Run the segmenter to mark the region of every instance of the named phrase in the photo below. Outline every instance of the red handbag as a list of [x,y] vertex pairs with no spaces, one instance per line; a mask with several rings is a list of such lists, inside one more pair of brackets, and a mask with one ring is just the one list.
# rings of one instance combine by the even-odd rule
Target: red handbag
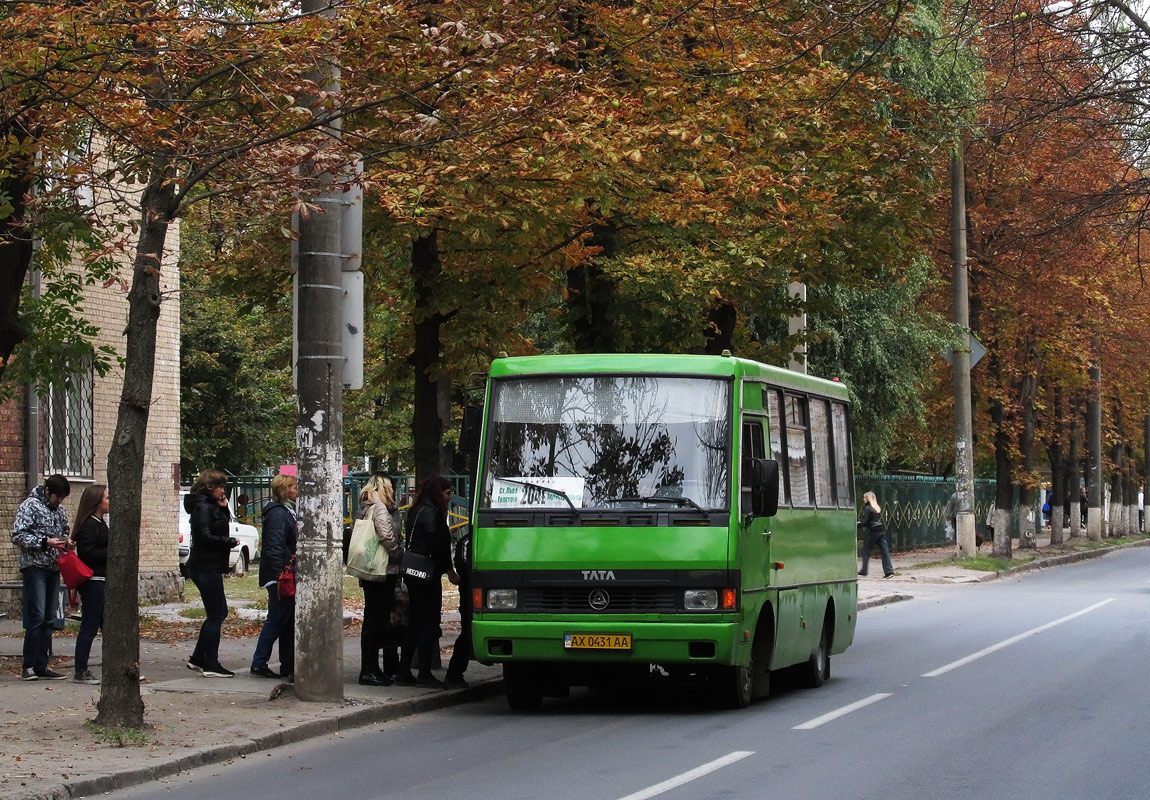
[[57,558],[57,564],[63,581],[68,589],[73,590],[77,589],[93,575],[93,570],[80,559],[74,550],[64,549]]
[[296,593],[295,578],[295,564],[296,558],[293,554],[281,573],[277,580],[277,588],[278,596],[282,599],[289,599],[294,598]]

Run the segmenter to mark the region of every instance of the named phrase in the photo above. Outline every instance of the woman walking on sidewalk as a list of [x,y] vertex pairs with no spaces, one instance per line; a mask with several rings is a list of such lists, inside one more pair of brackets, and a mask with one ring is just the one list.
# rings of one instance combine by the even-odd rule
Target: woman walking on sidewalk
[[239,542],[230,535],[230,516],[226,496],[227,477],[220,470],[208,469],[201,473],[184,501],[184,506],[190,517],[191,541],[191,552],[186,566],[188,575],[201,594],[206,614],[193,653],[187,662],[187,667],[208,677],[234,677],[234,673],[219,664],[219,646],[223,622],[226,618],[228,610],[223,584],[223,574],[229,571],[229,552]]
[[894,569],[891,560],[887,533],[881,517],[882,509],[873,491],[868,491],[863,496],[863,511],[858,526],[862,531],[864,536],[864,545],[862,557],[862,566],[857,575],[866,576],[871,553],[875,544],[879,544],[885,578],[894,577]]
[[81,584],[78,590],[81,600],[81,622],[75,648],[74,665],[74,683],[98,685],[101,681],[89,671],[88,667],[91,648],[98,631],[102,629],[105,599],[106,564],[109,536],[109,529],[105,521],[109,506],[109,495],[105,485],[93,484],[84,490],[77,508],[72,534],[80,560],[92,570],[92,576]]

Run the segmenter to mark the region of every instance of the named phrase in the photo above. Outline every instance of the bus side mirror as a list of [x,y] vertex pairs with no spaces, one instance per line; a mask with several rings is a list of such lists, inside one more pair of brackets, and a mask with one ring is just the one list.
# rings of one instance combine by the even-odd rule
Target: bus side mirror
[[760,464],[763,472],[762,484],[755,494],[756,498],[756,505],[761,505],[761,509],[755,512],[761,516],[770,517],[776,516],[778,509],[779,485],[779,466],[776,460],[761,460]]
[[750,491],[751,501],[751,513],[755,516],[773,516],[777,513],[778,493],[778,463],[772,460],[751,458],[744,461],[743,478],[743,486]]
[[480,407],[468,404],[464,409],[458,448],[459,452],[469,455],[476,453],[478,449],[482,418],[482,411]]

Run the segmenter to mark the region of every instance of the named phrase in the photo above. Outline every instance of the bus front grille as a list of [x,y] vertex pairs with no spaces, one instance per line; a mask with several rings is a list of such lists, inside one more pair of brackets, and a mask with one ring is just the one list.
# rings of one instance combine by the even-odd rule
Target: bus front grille
[[542,587],[519,590],[520,602],[518,611],[533,613],[672,613],[681,610],[681,591],[671,587]]

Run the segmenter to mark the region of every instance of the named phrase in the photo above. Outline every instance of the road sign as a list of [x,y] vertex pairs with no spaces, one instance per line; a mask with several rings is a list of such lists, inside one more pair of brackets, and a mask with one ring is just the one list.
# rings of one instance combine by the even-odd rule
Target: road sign
[[[972,334],[968,337],[970,352],[970,367],[973,368],[981,359],[987,353],[985,348]],[[953,366],[954,364],[955,349],[952,347],[943,351],[942,355],[947,362]]]

